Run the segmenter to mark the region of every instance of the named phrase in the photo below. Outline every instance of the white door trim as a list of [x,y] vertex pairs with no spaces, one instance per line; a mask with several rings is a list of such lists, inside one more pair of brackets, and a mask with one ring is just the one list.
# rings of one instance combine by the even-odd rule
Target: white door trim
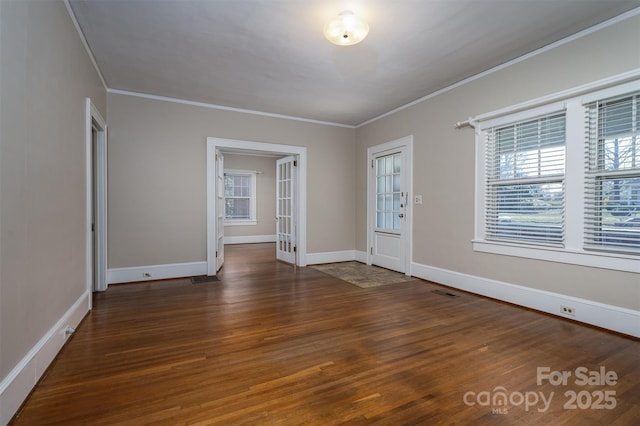
[[413,220],[413,134],[405,137],[375,146],[367,148],[367,240],[366,261],[368,265],[372,264],[373,231],[375,220],[375,212],[372,208],[372,201],[375,197],[370,164],[376,155],[383,152],[395,149],[403,148],[406,152],[406,164],[402,164],[406,171],[408,177],[405,188],[408,193],[408,202],[406,208],[406,217],[405,258],[405,274],[411,277],[412,251],[412,238],[413,234],[412,230]]
[[307,170],[307,148],[298,146],[227,139],[211,137],[206,137],[207,193],[207,274],[215,275],[216,264],[215,251],[216,243],[215,214],[216,210],[215,189],[215,152],[217,148],[222,151],[229,150],[252,151],[259,153],[278,154],[283,156],[290,155],[296,155],[298,160],[298,184],[296,188],[296,197],[298,201],[297,217],[298,229],[298,246],[297,266],[306,266],[306,244],[307,232],[306,228]]
[[[90,293],[94,291],[103,291],[107,289],[107,162],[107,127],[106,122],[98,110],[88,97],[86,99],[85,169],[86,193],[86,273],[87,289]],[[93,217],[93,194],[94,188],[93,175],[93,161],[92,152],[96,149],[96,167],[95,174],[97,182],[95,186],[96,190],[95,235],[95,247],[93,241],[92,231]],[[93,145],[92,130],[94,126],[97,131],[97,139],[95,148]],[[95,284],[93,270],[94,256],[96,264]],[[91,308],[91,297],[89,297],[89,308]]]

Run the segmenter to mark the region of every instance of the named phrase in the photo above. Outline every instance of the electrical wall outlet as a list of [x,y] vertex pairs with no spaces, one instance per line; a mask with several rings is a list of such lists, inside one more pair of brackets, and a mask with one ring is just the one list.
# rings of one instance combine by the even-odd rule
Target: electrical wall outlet
[[562,305],[560,307],[560,312],[567,315],[575,316],[575,308]]

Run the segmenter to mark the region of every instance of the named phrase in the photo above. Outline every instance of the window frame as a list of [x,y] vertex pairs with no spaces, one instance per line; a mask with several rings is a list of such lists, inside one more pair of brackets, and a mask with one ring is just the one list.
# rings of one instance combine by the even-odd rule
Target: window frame
[[[256,196],[257,190],[256,185],[257,181],[256,178],[257,172],[252,170],[230,169],[224,169],[224,176],[230,175],[235,176],[244,176],[249,177],[249,197],[232,197],[235,198],[248,198],[250,206],[249,205],[250,219],[240,218],[227,218],[226,213],[226,201],[228,197],[225,195],[224,199],[225,201],[225,211],[224,226],[253,226],[257,225],[257,207]],[[226,181],[224,189],[226,194]]]
[[[564,104],[553,104],[543,108],[538,108],[528,111],[525,115],[519,114],[516,121],[508,121],[512,116],[508,116],[497,123],[493,120],[483,124],[481,130],[485,137],[484,145],[485,151],[490,143],[493,149],[485,158],[484,212],[483,216],[484,224],[483,234],[486,240],[505,242],[527,245],[547,245],[556,247],[564,245],[564,238],[565,218],[564,214],[565,202],[565,162],[563,157],[562,171],[545,175],[541,173],[540,147],[537,148],[538,158],[538,174],[534,176],[500,176],[500,143],[497,134],[512,127],[516,134],[524,125],[535,123],[539,131],[545,120],[555,120],[560,116],[565,127],[566,113]],[[519,222],[522,226],[515,226],[509,231],[510,226],[499,221],[498,203],[498,193],[500,188],[513,188],[545,184],[560,184],[562,191],[562,203],[559,234],[557,239],[536,237],[531,233],[535,231],[531,223]],[[520,143],[530,141],[527,137],[523,139],[514,137],[514,174],[517,170],[515,162],[516,155],[526,153],[517,149]],[[566,141],[563,139],[562,148],[564,157],[566,157]],[[540,230],[550,230],[543,226]],[[557,161],[554,154],[552,161]],[[485,173],[490,170],[490,177]],[[501,231],[507,234],[500,236]],[[566,139],[566,131],[562,138]],[[535,142],[542,142],[539,138]],[[522,232],[522,235],[514,235]]]
[[[640,273],[640,255],[608,251],[595,251],[585,249],[584,227],[585,215],[585,181],[587,174],[585,163],[585,151],[588,141],[585,135],[585,114],[586,106],[593,101],[631,93],[640,90],[640,76],[636,75],[632,78],[627,75],[617,78],[607,79],[482,115],[470,120],[475,129],[476,154],[475,165],[474,237],[472,241],[473,251],[594,267],[615,270]],[[497,241],[486,238],[485,212],[487,205],[485,197],[486,191],[486,132],[491,128],[545,115],[563,109],[566,113],[565,190],[565,229],[564,246],[551,246],[509,241]]]
[[[640,181],[640,134],[638,123],[640,100],[640,90],[631,93],[605,98],[600,98],[590,103],[585,103],[585,121],[591,125],[595,121],[597,125],[589,127],[585,150],[586,154],[586,192],[590,195],[585,212],[585,221],[590,226],[585,226],[585,246],[586,250],[627,252],[633,255],[640,256],[640,246],[628,245],[631,234],[640,235],[640,230],[616,227],[621,222],[605,223],[615,220],[616,214],[607,214],[607,191],[604,187],[606,182],[611,182],[619,185],[621,180],[627,180]],[[618,150],[619,145],[615,142],[616,149],[611,152],[607,145],[607,135],[600,132],[606,128],[606,111],[610,111],[609,105],[631,98],[630,109],[630,130],[626,132],[630,142],[629,147],[631,151],[631,167],[616,167],[614,163],[619,163],[620,158],[626,161],[624,147],[621,154]],[[612,153],[614,157],[612,167],[607,167],[607,160]],[[605,112],[604,121],[604,129],[600,127],[601,115],[603,108]],[[621,133],[616,133],[613,139],[617,140]],[[639,215],[633,214],[633,219],[640,219]],[[618,120],[618,116],[613,115],[614,122]]]

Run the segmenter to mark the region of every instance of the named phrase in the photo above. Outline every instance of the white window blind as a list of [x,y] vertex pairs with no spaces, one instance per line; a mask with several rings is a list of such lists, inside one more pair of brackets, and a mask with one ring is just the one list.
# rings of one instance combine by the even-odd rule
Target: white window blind
[[485,199],[485,239],[489,240],[558,246],[563,246],[564,236],[565,202],[565,160],[566,120],[564,111],[487,129],[485,145],[486,149],[485,168],[486,172]]
[[640,253],[640,131],[639,126],[640,92],[595,101],[585,105],[586,117],[585,127],[587,140],[585,191],[585,222],[584,227],[585,249],[597,250],[613,252]]

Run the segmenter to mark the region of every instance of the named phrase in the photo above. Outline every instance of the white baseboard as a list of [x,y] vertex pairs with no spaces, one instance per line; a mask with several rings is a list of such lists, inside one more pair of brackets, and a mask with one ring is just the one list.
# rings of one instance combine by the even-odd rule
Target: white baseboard
[[20,361],[6,377],[0,383],[0,425],[6,425],[14,415],[70,336],[64,332],[69,327],[76,328],[89,310],[89,304],[91,295],[87,290]]
[[[579,298],[507,283],[416,263],[412,263],[412,275],[416,277],[514,304],[604,328],[640,338],[640,312]],[[574,308],[575,316],[560,313],[560,305]]]
[[307,253],[306,263],[307,265],[320,264],[339,262],[351,261],[356,260],[356,250],[347,250],[345,251],[324,252],[316,253]]
[[307,260],[306,264],[309,265],[351,261],[357,261],[365,264],[367,260],[366,252],[355,250],[347,250],[345,251],[326,252],[316,253],[307,253]]
[[195,262],[172,264],[156,265],[121,268],[113,268],[107,270],[107,283],[110,284],[153,280],[194,276],[207,274],[207,261]]
[[257,235],[253,236],[224,236],[224,244],[236,244],[259,243],[265,243],[276,242],[276,235]]

